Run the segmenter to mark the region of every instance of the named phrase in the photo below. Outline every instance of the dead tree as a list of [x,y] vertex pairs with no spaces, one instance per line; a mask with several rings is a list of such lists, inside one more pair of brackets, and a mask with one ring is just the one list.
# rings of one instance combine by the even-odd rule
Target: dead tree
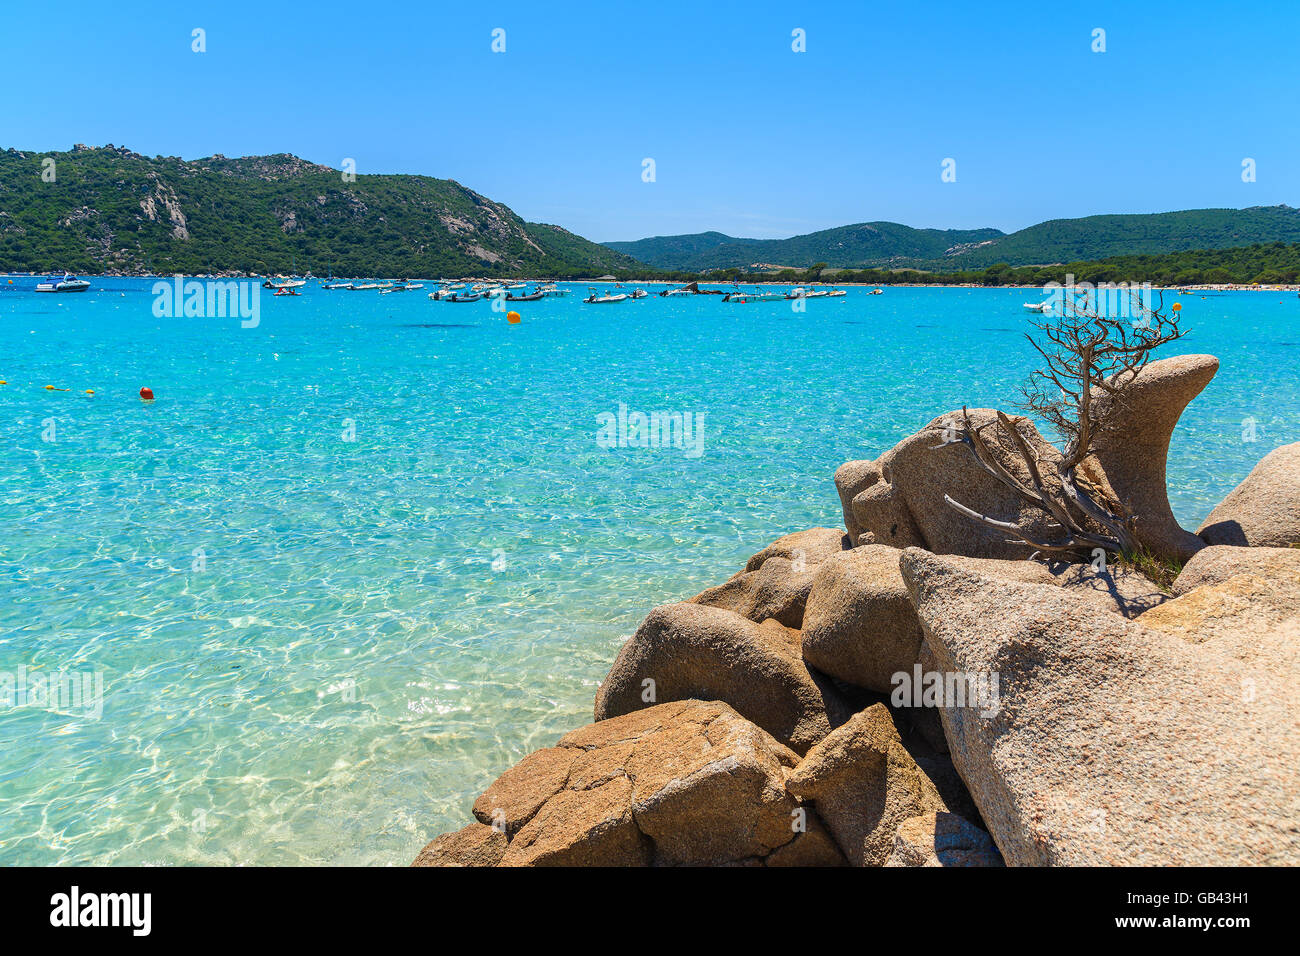
[[[984,515],[945,495],[947,504],[969,518],[1007,533],[1012,540],[1032,546],[1043,557],[1087,556],[1099,548],[1129,556],[1138,552],[1135,516],[1081,471],[1100,437],[1108,430],[1115,410],[1125,403],[1126,391],[1156,348],[1181,338],[1186,332],[1179,328],[1178,304],[1168,316],[1163,309],[1163,293],[1154,305],[1135,292],[1126,292],[1131,308],[1129,317],[1109,314],[1101,297],[1077,299],[1068,288],[1053,309],[1030,322],[1039,335],[1026,334],[1044,364],[1030,374],[1017,408],[1046,423],[1063,445],[1059,459],[1043,462],[1015,426],[1024,418],[1011,418],[999,411],[996,421],[975,427],[963,407],[963,424],[945,444],[960,442],[970,448],[980,466],[1031,506],[1047,513],[1060,534],[1051,540],[1035,540],[1013,523]],[[1028,482],[1008,471],[991,451],[985,431],[990,428],[1007,438],[1024,464]],[[1054,470],[1056,481],[1046,482],[1043,476],[1047,469]]]

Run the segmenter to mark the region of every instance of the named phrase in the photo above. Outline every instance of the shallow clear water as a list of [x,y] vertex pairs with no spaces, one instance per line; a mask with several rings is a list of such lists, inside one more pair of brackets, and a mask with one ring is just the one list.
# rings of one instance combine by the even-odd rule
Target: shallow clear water
[[[102,672],[103,715],[30,706],[0,710],[0,861],[7,863],[407,863],[431,835],[467,823],[472,798],[517,758],[589,719],[592,697],[618,646],[651,607],[718,583],[779,534],[841,521],[831,473],[846,458],[873,457],[935,416],[964,404],[1009,406],[1030,363],[1022,290],[904,289],[809,302],[802,316],[783,303],[727,305],[710,296],[586,306],[579,296],[518,305],[524,321],[512,326],[486,304],[431,303],[422,292],[387,295],[311,290],[299,298],[261,297],[258,328],[227,318],[155,319],[149,280],[99,280],[87,295],[36,295],[24,278],[0,291],[0,673]],[[1170,454],[1171,499],[1182,522],[1192,528],[1268,449],[1300,438],[1300,302],[1294,294],[1243,293],[1183,296],[1185,323],[1195,331],[1175,352],[1213,352],[1224,362],[1217,378],[1185,414]],[[704,451],[600,447],[597,415],[629,408],[704,415]],[[1256,419],[1256,442],[1243,441],[1244,419]],[[143,384],[158,395],[150,405],[136,397]]]

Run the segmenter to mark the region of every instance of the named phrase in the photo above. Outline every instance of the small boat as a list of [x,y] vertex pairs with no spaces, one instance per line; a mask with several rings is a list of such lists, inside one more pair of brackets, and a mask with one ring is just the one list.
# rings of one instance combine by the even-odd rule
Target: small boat
[[34,290],[40,292],[60,293],[83,292],[89,289],[90,282],[65,273],[62,279],[39,283]]
[[689,295],[693,294],[689,289],[681,288],[662,290],[659,294],[660,297],[665,297]]
[[508,290],[520,290],[526,288],[526,283],[515,283],[504,286]]
[[743,292],[739,290],[725,294],[722,301],[727,302],[734,302],[747,303],[767,301],[783,300],[787,298],[786,294],[771,292]]
[[877,288],[867,293],[869,295],[879,295],[883,294],[883,289]]
[[567,288],[561,288],[553,284],[542,285],[539,290],[545,297],[561,297],[570,294],[571,290]]
[[620,302],[627,300],[629,297],[627,293],[607,294],[602,295],[593,288],[590,295],[582,301],[591,304],[600,304]]
[[519,295],[513,295],[507,292],[504,297],[506,301],[516,302],[537,301],[545,298],[545,293],[538,291],[531,294]]
[[293,287],[282,286],[277,287],[272,297],[287,296],[300,296],[304,294]]
[[443,297],[442,301],[453,302],[472,302],[481,300],[484,296],[480,293],[474,292],[469,292],[464,294],[459,293],[455,293]]
[[350,284],[345,287],[351,291],[366,291],[378,289],[381,287],[379,283],[362,283],[358,284]]
[[807,290],[802,287],[796,287],[789,291],[785,296],[786,299],[794,299],[805,298],[807,295]]
[[648,293],[643,289],[637,288],[628,296],[632,299],[639,299],[647,297]]
[[1028,312],[1040,314],[1050,314],[1054,305],[1050,302],[1032,303],[1023,303],[1023,308]]
[[844,290],[829,290],[825,293],[827,297],[845,297],[848,293]]
[[306,280],[292,279],[284,279],[278,282],[268,278],[263,283],[263,288],[271,289],[288,288],[297,288],[306,285]]
[[336,281],[332,282],[327,282],[321,285],[322,289],[330,290],[341,289],[347,290],[353,288],[353,284],[349,282]]

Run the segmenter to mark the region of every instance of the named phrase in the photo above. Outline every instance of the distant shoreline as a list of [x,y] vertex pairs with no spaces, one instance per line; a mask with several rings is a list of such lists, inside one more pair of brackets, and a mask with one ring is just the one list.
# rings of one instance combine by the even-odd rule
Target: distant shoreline
[[[699,279],[686,281],[657,279],[633,280],[627,279],[488,277],[460,277],[446,280],[453,282],[521,282],[531,284],[543,283],[681,287],[691,282],[725,289],[737,286],[751,287],[888,288],[1015,289],[1044,291],[1044,285],[1005,283],[866,282],[788,281],[732,281]],[[1201,285],[1151,285],[1152,289],[1163,292],[1300,292],[1300,284],[1264,285],[1221,283]],[[177,274],[159,274],[75,273],[88,279],[148,279],[166,281],[178,278]],[[267,280],[266,275],[242,273],[211,273],[178,276],[184,279],[224,281],[237,280]],[[63,273],[0,273],[0,279],[43,279],[51,277],[62,277]],[[331,281],[394,281],[389,277],[336,277]],[[443,280],[412,276],[412,281],[437,284]],[[321,277],[310,276],[312,280],[327,281]],[[292,278],[287,276],[271,276],[280,279]]]

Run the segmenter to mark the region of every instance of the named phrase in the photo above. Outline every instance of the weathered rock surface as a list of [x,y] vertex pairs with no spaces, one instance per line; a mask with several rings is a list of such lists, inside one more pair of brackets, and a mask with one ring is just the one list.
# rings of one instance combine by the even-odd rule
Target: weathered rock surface
[[806,611],[802,639],[802,657],[820,671],[860,687],[886,693],[892,689],[892,674],[910,669],[917,659],[922,633],[899,569],[899,550],[885,545],[871,545],[839,553],[826,560],[817,570]]
[[814,747],[789,776],[787,786],[792,795],[812,803],[853,866],[880,866],[892,852],[894,834],[904,820],[932,811],[949,811],[949,806],[939,789],[959,786],[956,780],[937,780],[917,763],[903,743],[886,706],[878,703],[859,713]]
[[1185,565],[1173,584],[1173,592],[1180,595],[1207,584],[1219,584],[1240,573],[1260,574],[1266,576],[1289,570],[1300,570],[1300,549],[1294,548],[1211,546],[1199,552]]
[[416,858],[412,865],[418,867],[475,867],[494,866],[499,863],[507,847],[507,838],[504,833],[481,823],[473,823],[458,831],[441,835],[429,843]]
[[597,694],[594,711],[596,721],[627,714],[656,703],[689,699],[723,701],[786,745],[802,753],[850,716],[851,710],[826,677],[809,668],[800,655],[799,633],[770,620],[760,625],[728,610],[681,602],[656,608],[621,650]]
[[1218,359],[1209,355],[1185,355],[1151,362],[1127,385],[1122,402],[1099,390],[1094,390],[1097,415],[1108,419],[1108,427],[1096,438],[1094,455],[1087,463],[1101,470],[1104,486],[1138,518],[1137,537],[1141,544],[1160,557],[1185,561],[1203,547],[1205,542],[1179,526],[1169,505],[1166,481],[1167,455],[1172,434],[1186,405],[1203,390],[1219,369]]
[[[1039,541],[1055,537],[1048,517],[980,468],[970,450],[962,444],[944,444],[945,430],[962,425],[961,412],[952,412],[933,421],[874,461],[845,462],[834,476],[849,534],[854,544],[877,543],[903,548],[917,546],[938,554],[956,554],[986,558],[1021,558],[1033,549],[1006,540],[1006,535],[956,513],[944,501],[944,494],[981,513],[1019,526]],[[1138,540],[1157,555],[1185,561],[1205,543],[1177,525],[1169,505],[1165,483],[1168,445],[1181,412],[1215,375],[1219,361],[1210,355],[1188,355],[1149,363],[1131,382],[1122,407],[1112,408],[1110,396],[1097,391],[1097,408],[1110,416],[1110,427],[1098,438],[1095,454],[1084,463],[1083,472],[1123,502],[1138,517]],[[1025,419],[1015,425],[1037,456],[1048,488],[1057,484],[1054,466],[1061,454]],[[1026,468],[1007,437],[993,427],[982,432],[999,464],[1014,476],[1030,485]],[[995,410],[975,408],[968,413],[975,428],[996,420]]]
[[[1006,535],[960,515],[944,502],[945,494],[978,511],[1001,520],[1013,521],[1039,535],[1050,536],[1047,517],[979,467],[971,451],[962,444],[944,444],[947,430],[962,426],[962,414],[958,411],[934,419],[919,432],[899,443],[874,462],[848,462],[837,470],[835,478],[851,539],[861,545],[863,533],[871,535],[871,542],[899,547],[919,546],[938,553],[954,553],[980,557],[1014,558],[1027,557],[1033,549],[1006,541]],[[1010,440],[989,430],[984,433],[996,458],[1008,471],[1028,481],[1027,471]],[[1032,424],[1024,420],[1016,426],[1024,438],[1048,462],[1060,459],[1057,450],[1042,438]],[[995,410],[971,409],[968,414],[975,427],[997,419]]]
[[723,584],[706,590],[690,600],[694,603],[727,609],[756,622],[773,619],[790,628],[801,628],[807,598],[816,568],[827,558],[842,551],[847,542],[844,534],[836,529],[814,528],[782,537],[750,558],[745,568]]
[[883,865],[887,867],[999,867],[1004,865],[988,833],[956,814],[935,811],[905,820],[897,829],[891,854]]
[[[1267,635],[1289,622],[1300,621],[1300,569],[1262,569],[1259,573],[1240,573],[1220,582],[1197,587],[1149,612],[1140,619],[1143,625],[1197,644],[1208,643],[1242,660],[1254,662],[1261,644],[1241,638],[1250,635]],[[1290,649],[1293,664],[1300,656],[1300,644]]]
[[745,571],[756,571],[770,558],[783,558],[797,565],[801,563],[813,568],[826,559],[852,546],[845,538],[845,533],[837,529],[818,527],[782,536],[754,555],[747,562]]
[[1249,474],[1210,514],[1196,533],[1209,544],[1259,547],[1289,547],[1300,543],[1300,443],[1292,443],[1275,449],[1266,455]]
[[435,839],[416,861],[422,865],[587,866],[676,865],[843,865],[845,859],[814,812],[800,806],[786,788],[785,777],[800,758],[724,703],[680,700],[591,724],[563,737],[556,746],[529,756],[490,787],[474,808],[478,818],[505,820],[509,826],[495,828],[478,824]]
[[[1286,626],[1276,634],[1237,633],[1197,645],[1108,612],[1082,607],[1061,589],[983,577],[939,556],[912,549],[903,555],[903,573],[940,669],[958,674],[998,674],[1000,698],[995,716],[982,717],[972,708],[943,707],[942,718],[952,757],[1008,865],[1263,865],[1300,863],[1300,735],[1295,734],[1297,669]],[[1242,663],[1242,647],[1257,646],[1251,664]]]
[[[921,654],[922,630],[899,567],[900,550],[884,545],[869,545],[832,555],[817,568],[808,601],[801,638],[803,658],[817,670],[847,683],[881,693],[891,693],[897,673],[911,670]],[[1098,572],[1089,565],[951,556],[959,566],[999,579],[1058,586],[1081,604],[1132,618],[1170,599],[1140,573],[1109,568]]]

